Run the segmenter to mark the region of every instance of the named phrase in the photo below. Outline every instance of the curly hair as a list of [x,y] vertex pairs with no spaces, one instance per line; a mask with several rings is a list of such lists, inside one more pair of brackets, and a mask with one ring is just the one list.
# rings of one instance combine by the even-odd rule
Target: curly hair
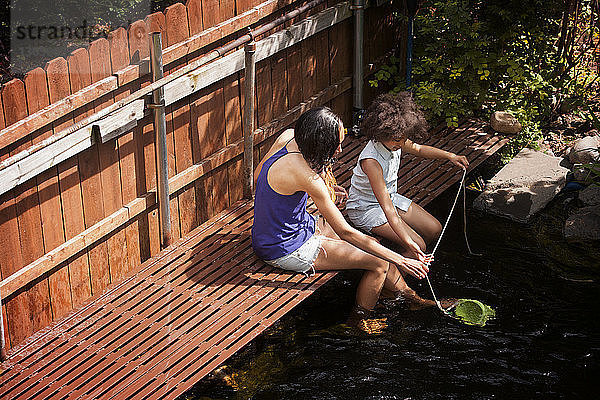
[[425,139],[429,136],[428,130],[429,126],[420,107],[413,101],[412,96],[409,92],[401,92],[396,94],[391,93],[379,95],[371,104],[368,108],[361,124],[361,132],[368,138],[376,141],[395,140],[405,138],[414,141],[421,141]]
[[309,110],[302,114],[297,121],[294,128],[294,136],[299,149],[302,155],[309,165],[315,172],[320,173],[329,165],[333,164],[334,158],[334,154],[340,143],[340,138],[339,136],[342,125],[340,118],[336,115],[327,107],[317,107]]

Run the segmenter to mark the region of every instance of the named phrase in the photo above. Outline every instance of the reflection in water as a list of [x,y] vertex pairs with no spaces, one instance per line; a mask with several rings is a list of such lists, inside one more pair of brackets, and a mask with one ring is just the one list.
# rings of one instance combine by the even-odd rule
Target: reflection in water
[[[477,299],[495,309],[497,315],[483,327],[470,326],[442,316],[437,309],[410,311],[398,303],[381,304],[377,317],[387,318],[387,328],[379,335],[361,335],[349,331],[342,326],[351,308],[359,275],[351,272],[340,275],[227,362],[226,369],[201,382],[184,397],[192,399],[398,399],[596,398],[600,368],[600,313],[597,306],[600,286],[600,252],[597,244],[584,246],[566,243],[560,234],[570,199],[564,195],[558,197],[544,213],[525,226],[469,210],[469,237],[474,251],[483,253],[484,257],[468,257],[462,235],[461,218],[454,218],[442,242],[431,272],[431,280],[439,296]],[[443,218],[453,190],[449,194],[428,207],[436,216]],[[411,285],[424,297],[431,297],[427,284],[412,281]]]

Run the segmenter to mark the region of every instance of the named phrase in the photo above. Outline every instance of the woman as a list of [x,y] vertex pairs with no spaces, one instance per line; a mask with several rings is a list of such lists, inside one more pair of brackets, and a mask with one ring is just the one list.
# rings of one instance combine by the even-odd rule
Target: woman
[[[325,183],[326,168],[332,164],[334,155],[341,152],[344,130],[341,120],[328,108],[322,107],[309,110],[300,116],[293,130],[289,129],[282,133],[257,167],[254,177],[256,190],[252,234],[252,244],[257,255],[271,265],[287,270],[298,272],[350,269],[365,269],[357,290],[355,311],[365,316],[374,309],[383,287],[390,295],[395,296],[409,290],[402,278],[401,272],[409,274],[419,279],[424,278],[428,271],[424,255],[419,260],[406,258],[383,246],[375,239],[351,227],[346,221],[330,196],[330,189],[346,194],[340,187],[331,188]],[[318,221],[307,212],[306,206],[308,195],[312,198],[322,217]]]

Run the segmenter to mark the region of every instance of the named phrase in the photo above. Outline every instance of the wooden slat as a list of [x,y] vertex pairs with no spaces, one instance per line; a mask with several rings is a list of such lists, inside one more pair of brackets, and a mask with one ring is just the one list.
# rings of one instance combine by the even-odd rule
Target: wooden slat
[[[141,148],[142,140],[141,136],[144,119],[138,120],[138,125],[133,129],[118,137],[116,141],[116,147],[119,157],[120,181],[122,200],[122,204],[129,204],[146,192],[144,175],[146,163],[139,154],[144,152]],[[149,30],[146,21],[141,22],[137,21],[130,27],[126,38],[122,31],[109,36],[109,42],[111,55],[110,62],[110,68],[113,72],[123,70],[133,56],[129,51],[130,46],[134,55],[137,50],[141,55],[149,50],[149,38],[139,37]],[[141,248],[147,241],[147,235],[142,234],[140,221],[130,216],[130,223],[125,226],[125,231],[127,250],[127,256],[123,265],[115,268],[115,278],[119,279],[122,275],[126,275],[135,269],[142,260]],[[131,83],[124,86],[123,91],[114,94],[113,98],[115,102],[123,100],[136,89],[140,87],[138,83]],[[129,41],[129,47],[125,44]],[[146,40],[146,47],[143,46]]]
[[149,58],[150,54],[149,39],[149,30],[146,22],[142,20],[134,21],[129,27],[128,32],[129,54],[131,63],[137,63],[144,59]]
[[[183,171],[194,164],[193,148],[198,151],[192,138],[189,99],[183,99],[167,109],[170,113],[167,119],[167,124],[172,127],[175,150],[175,174]],[[177,209],[171,210],[173,214],[179,211],[178,218],[180,236],[187,234],[198,225],[196,198],[194,187],[188,187],[178,194],[176,199],[172,199],[172,203],[177,202]],[[165,14],[167,26],[167,37],[169,46],[190,37],[186,8],[183,4],[178,3],[167,8]]]
[[186,5],[190,32],[193,36],[199,33],[204,30],[203,19],[202,6],[203,0],[187,0]]
[[[13,189],[14,203],[19,232],[18,236],[8,237],[13,241],[20,244],[21,251],[18,259],[21,264],[16,266],[20,269],[42,255],[45,251],[41,245],[43,239],[37,186],[37,182],[34,178]],[[28,335],[48,325],[52,319],[48,283],[45,278],[36,283],[25,293],[20,294],[16,300],[16,308],[20,309],[23,305],[24,317],[30,319],[31,324],[25,324],[23,332],[19,326],[13,326],[11,311],[7,317],[12,319],[9,324],[14,329]],[[4,114],[6,123],[14,123],[28,114],[25,85],[21,80],[12,79],[4,87],[2,93],[2,101],[4,105]],[[31,136],[27,135],[19,146],[15,148],[11,155],[31,146]],[[14,308],[8,304],[7,309]],[[28,331],[29,327],[33,331]]]
[[[224,81],[223,86],[225,129],[226,144],[230,145],[242,140],[243,133],[242,124],[242,114],[241,101],[242,91],[239,77],[237,74]],[[243,197],[243,187],[244,183],[243,168],[243,160],[241,156],[229,162],[227,168],[228,182],[229,204],[232,205]]]
[[[58,174],[65,235],[65,240],[69,240],[84,230],[83,209],[77,157],[71,157],[58,165]],[[73,306],[80,306],[91,294],[89,270],[89,263],[87,253],[82,253],[69,262],[69,281]],[[50,103],[70,95],[70,86],[67,61],[61,57],[49,62],[46,67]],[[61,124],[53,126],[54,132],[64,129],[74,121],[69,114],[69,118],[63,119]]]
[[[58,172],[56,168],[52,168],[37,176],[38,195],[39,199],[41,220],[43,232],[43,251],[46,253],[64,243],[65,239],[64,229],[60,199],[60,193],[58,181]],[[63,318],[72,308],[68,271],[68,268],[61,268],[48,275],[49,291],[53,319]],[[34,113],[49,105],[49,98],[46,73],[43,69],[39,68],[27,73],[24,78],[29,114]],[[39,131],[32,139],[33,143],[43,140],[53,133],[50,126]]]
[[[17,217],[17,209],[15,199],[15,193],[11,191],[0,195],[0,270],[3,278],[12,274],[23,266],[23,259],[19,236],[19,229]],[[5,317],[8,339],[5,343],[18,343],[33,333],[33,324],[30,317],[31,314],[29,296],[26,292],[16,296],[7,303],[3,292]],[[26,110],[16,108],[14,103],[8,104],[7,100],[13,101],[19,86],[23,83],[19,80],[13,80],[2,88],[0,103],[3,103],[3,123],[10,124],[21,115],[26,114]],[[21,103],[21,107],[27,103]],[[7,324],[9,319],[11,323]]]

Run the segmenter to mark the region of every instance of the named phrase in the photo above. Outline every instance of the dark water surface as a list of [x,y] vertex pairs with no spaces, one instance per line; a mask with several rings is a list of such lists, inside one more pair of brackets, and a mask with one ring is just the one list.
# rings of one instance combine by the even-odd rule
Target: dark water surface
[[[468,256],[462,233],[461,211],[459,207],[438,250],[430,277],[437,295],[478,299],[496,309],[497,318],[484,327],[467,326],[443,316],[436,310],[409,311],[395,303],[378,310],[378,317],[387,317],[388,328],[378,336],[350,335],[342,326],[353,304],[354,292],[359,275],[351,272],[341,274],[237,354],[216,374],[203,380],[182,398],[197,399],[542,399],[550,398],[597,399],[600,386],[600,250],[597,243],[590,245],[569,244],[560,236],[566,213],[574,202],[569,195],[559,195],[544,212],[525,225],[468,210],[469,238],[474,251],[484,253],[483,257]],[[441,220],[445,220],[455,187],[427,208]],[[426,281],[408,283],[423,296],[431,297]]]

